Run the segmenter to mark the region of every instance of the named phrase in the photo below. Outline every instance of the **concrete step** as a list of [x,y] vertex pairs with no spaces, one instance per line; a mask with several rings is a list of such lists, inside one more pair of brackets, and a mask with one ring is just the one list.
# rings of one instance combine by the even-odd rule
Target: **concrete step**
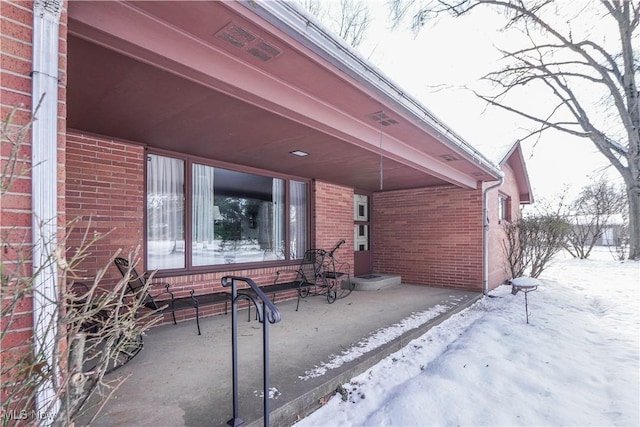
[[358,276],[352,278],[352,282],[354,283],[354,290],[361,291],[373,291],[400,285],[401,283],[401,276],[397,275],[390,275],[373,273],[368,275]]

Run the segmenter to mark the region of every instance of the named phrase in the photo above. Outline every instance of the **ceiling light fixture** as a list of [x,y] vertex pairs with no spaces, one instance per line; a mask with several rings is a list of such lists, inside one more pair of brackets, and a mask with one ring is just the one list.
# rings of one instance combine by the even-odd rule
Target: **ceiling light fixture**
[[291,151],[290,154],[300,157],[304,157],[309,155],[309,153],[301,150],[293,150],[295,151]]

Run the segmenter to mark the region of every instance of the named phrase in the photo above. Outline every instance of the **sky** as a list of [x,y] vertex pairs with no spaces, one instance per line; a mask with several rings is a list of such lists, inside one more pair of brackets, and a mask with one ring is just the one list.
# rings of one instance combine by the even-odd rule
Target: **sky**
[[[469,308],[455,315],[344,385],[344,396],[337,394],[323,407],[298,423],[297,427],[362,426],[442,426],[446,425],[483,426],[640,426],[640,292],[640,261],[617,262],[606,247],[597,247],[588,260],[573,259],[565,253],[558,254],[539,278],[539,288],[527,294],[529,323],[526,319],[525,296],[522,292],[512,295],[510,286],[501,286]],[[340,358],[351,357],[354,349],[346,349],[344,354],[327,361],[325,367],[339,365]],[[388,331],[384,329],[374,333],[376,341]],[[393,334],[394,325],[387,329]]]
[[[384,2],[371,0],[368,4],[372,12],[373,20],[365,40],[358,49],[363,56],[375,64],[393,81],[407,91],[468,142],[482,150],[487,146],[503,146],[512,144],[518,137],[522,137],[531,124],[523,119],[494,107],[486,108],[486,104],[464,87],[478,87],[480,77],[499,68],[500,55],[495,46],[514,46],[513,36],[497,31],[501,24],[492,12],[479,10],[475,14],[455,19],[445,16],[432,25],[428,25],[415,38],[405,26],[394,30],[390,29]],[[571,137],[555,132],[547,132],[539,141],[527,140],[522,145],[535,198],[551,199],[558,195],[564,185],[568,185],[574,194],[604,171],[607,179],[619,181],[619,174],[613,169],[590,141]],[[545,104],[545,99],[536,98],[537,94],[529,93],[531,103]]]

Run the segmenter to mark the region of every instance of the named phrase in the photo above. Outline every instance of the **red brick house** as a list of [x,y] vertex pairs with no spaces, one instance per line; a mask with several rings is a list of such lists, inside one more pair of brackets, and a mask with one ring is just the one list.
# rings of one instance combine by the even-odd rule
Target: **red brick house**
[[[105,266],[116,249],[128,254],[140,246],[143,270],[158,270],[157,275],[170,282],[177,293],[218,287],[223,274],[246,275],[262,285],[271,282],[276,269],[295,263],[307,247],[329,248],[342,238],[347,242],[337,255],[352,265],[356,274],[375,272],[400,275],[404,283],[488,291],[507,279],[500,243],[500,222],[519,216],[519,205],[533,201],[525,166],[518,143],[495,164],[463,139],[372,65],[293,6],[280,2],[48,2],[2,1],[2,119],[16,106],[13,125],[25,124],[38,105],[31,137],[19,153],[33,172],[13,183],[2,199],[0,225],[4,241],[3,264],[8,268],[41,230],[48,238],[32,259],[35,268],[39,254],[66,240],[68,253],[79,246],[85,229],[108,234],[82,265],[89,276]],[[41,310],[42,303],[28,299],[21,313],[26,320],[13,338],[29,340],[33,333],[32,311]],[[55,271],[45,271],[38,285],[54,295],[60,284]],[[120,273],[110,265],[105,278],[117,279]],[[9,160],[9,146],[3,142],[2,165]],[[73,229],[64,226],[75,217],[81,220]]]

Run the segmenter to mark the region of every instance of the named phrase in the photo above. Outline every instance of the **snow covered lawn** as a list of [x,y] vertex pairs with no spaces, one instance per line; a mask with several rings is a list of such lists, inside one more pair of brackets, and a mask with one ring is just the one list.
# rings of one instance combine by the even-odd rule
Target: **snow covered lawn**
[[414,426],[418,425],[509,426],[640,426],[640,344],[640,262],[615,262],[606,248],[598,248],[589,260],[575,260],[561,253],[540,278],[542,285],[528,295],[530,324],[526,324],[523,292],[512,296],[510,287],[501,286],[473,306],[439,325],[344,386],[344,394],[334,396],[324,407],[299,422],[296,426]]

